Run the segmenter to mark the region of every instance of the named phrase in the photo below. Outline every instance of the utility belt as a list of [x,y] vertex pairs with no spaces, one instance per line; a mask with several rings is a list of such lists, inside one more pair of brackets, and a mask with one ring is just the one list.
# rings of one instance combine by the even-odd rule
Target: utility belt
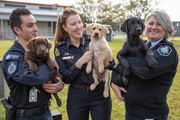
[[[85,90],[90,90],[90,86],[86,85],[77,84],[71,83],[70,86],[71,87]],[[98,83],[97,87],[103,84],[105,82],[99,82],[99,85]]]
[[13,106],[9,103],[7,99],[3,98],[5,99],[2,99],[1,101],[3,105],[6,110],[6,120],[15,120],[16,117],[23,117],[37,115],[41,114],[45,112],[49,109],[49,104],[44,105],[40,107],[29,109],[17,109],[13,108]]
[[37,115],[41,114],[45,112],[49,109],[49,104],[45,104],[47,105],[44,105],[40,107],[29,109],[16,109],[16,117],[23,117]]

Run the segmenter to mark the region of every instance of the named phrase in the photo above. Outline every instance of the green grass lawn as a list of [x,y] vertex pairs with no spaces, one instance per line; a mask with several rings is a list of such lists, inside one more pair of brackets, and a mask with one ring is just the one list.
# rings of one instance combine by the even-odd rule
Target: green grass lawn
[[[170,108],[170,112],[169,115],[168,120],[180,120],[180,80],[180,65],[178,65],[178,71],[174,79],[173,84],[169,92],[167,100]],[[124,118],[125,109],[124,106],[124,102],[118,101],[112,89],[110,89],[111,93],[112,101],[112,114],[111,119],[114,120],[123,120]],[[57,106],[54,97],[53,98],[51,101],[51,103],[52,103],[50,108],[51,110],[56,109],[62,114],[62,119],[64,120],[68,120],[66,109],[66,103],[67,95],[68,85],[65,85],[64,89],[60,92],[58,94],[60,97],[62,101],[62,106],[60,107]],[[113,39],[113,40],[109,42],[109,44],[111,48],[113,53],[113,57],[116,58],[116,56],[117,52],[121,49],[124,41],[124,39]],[[12,45],[14,41],[0,41],[0,60],[2,60],[4,54],[7,50]],[[177,52],[178,50],[178,55],[180,56],[180,42],[179,38],[175,38],[170,42],[174,43],[174,46],[179,46],[179,47],[176,47]],[[0,102],[0,109],[1,107],[0,114],[0,120],[5,120],[5,110],[2,104]],[[50,53],[51,56],[54,57],[53,52],[53,48],[51,48]],[[53,41],[51,41],[53,45]]]

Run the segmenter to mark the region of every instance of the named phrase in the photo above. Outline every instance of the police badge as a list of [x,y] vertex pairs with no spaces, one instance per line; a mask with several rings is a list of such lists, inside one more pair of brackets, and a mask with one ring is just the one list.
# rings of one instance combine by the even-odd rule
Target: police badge
[[167,45],[161,45],[158,49],[159,54],[162,56],[169,56],[169,55],[172,51],[171,47]]
[[9,75],[11,75],[15,72],[17,67],[16,66],[14,62],[13,61],[9,63],[8,72]]

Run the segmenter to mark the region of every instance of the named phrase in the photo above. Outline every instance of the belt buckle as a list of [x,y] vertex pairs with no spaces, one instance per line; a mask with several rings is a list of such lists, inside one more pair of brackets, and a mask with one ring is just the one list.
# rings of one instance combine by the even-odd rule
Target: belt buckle
[[90,87],[89,86],[85,86],[85,90],[90,90]]
[[25,112],[23,108],[22,110],[19,110],[19,115],[20,117],[24,117],[25,113],[23,112]]

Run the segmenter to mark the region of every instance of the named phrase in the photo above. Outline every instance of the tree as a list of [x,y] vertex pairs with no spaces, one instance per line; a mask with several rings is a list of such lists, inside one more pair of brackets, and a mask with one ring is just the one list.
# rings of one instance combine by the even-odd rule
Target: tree
[[153,10],[157,8],[157,6],[160,2],[161,1],[151,0],[130,0],[128,1],[124,1],[124,4],[121,5],[124,5],[124,10],[126,11],[125,14],[125,18],[131,17],[132,16],[136,16],[142,19],[144,23],[146,17],[148,14],[149,13]]
[[80,15],[82,20],[84,24],[89,24],[95,22],[103,24],[111,24],[115,23],[120,22],[123,20],[124,12],[122,9],[121,4],[114,4],[109,0],[79,0],[76,4],[72,6],[74,8],[80,11],[81,13]]
[[109,0],[78,0],[77,3],[72,6],[70,6],[81,12],[81,14],[80,15],[85,27],[87,23],[88,24],[96,22],[98,23],[111,25],[113,26],[113,30],[117,30],[119,31],[120,24],[118,23],[122,22],[129,17],[134,16],[136,16],[142,19],[144,23],[147,14],[151,12],[152,10],[157,9],[157,5],[164,0],[121,0],[120,3],[116,4],[114,4]]

